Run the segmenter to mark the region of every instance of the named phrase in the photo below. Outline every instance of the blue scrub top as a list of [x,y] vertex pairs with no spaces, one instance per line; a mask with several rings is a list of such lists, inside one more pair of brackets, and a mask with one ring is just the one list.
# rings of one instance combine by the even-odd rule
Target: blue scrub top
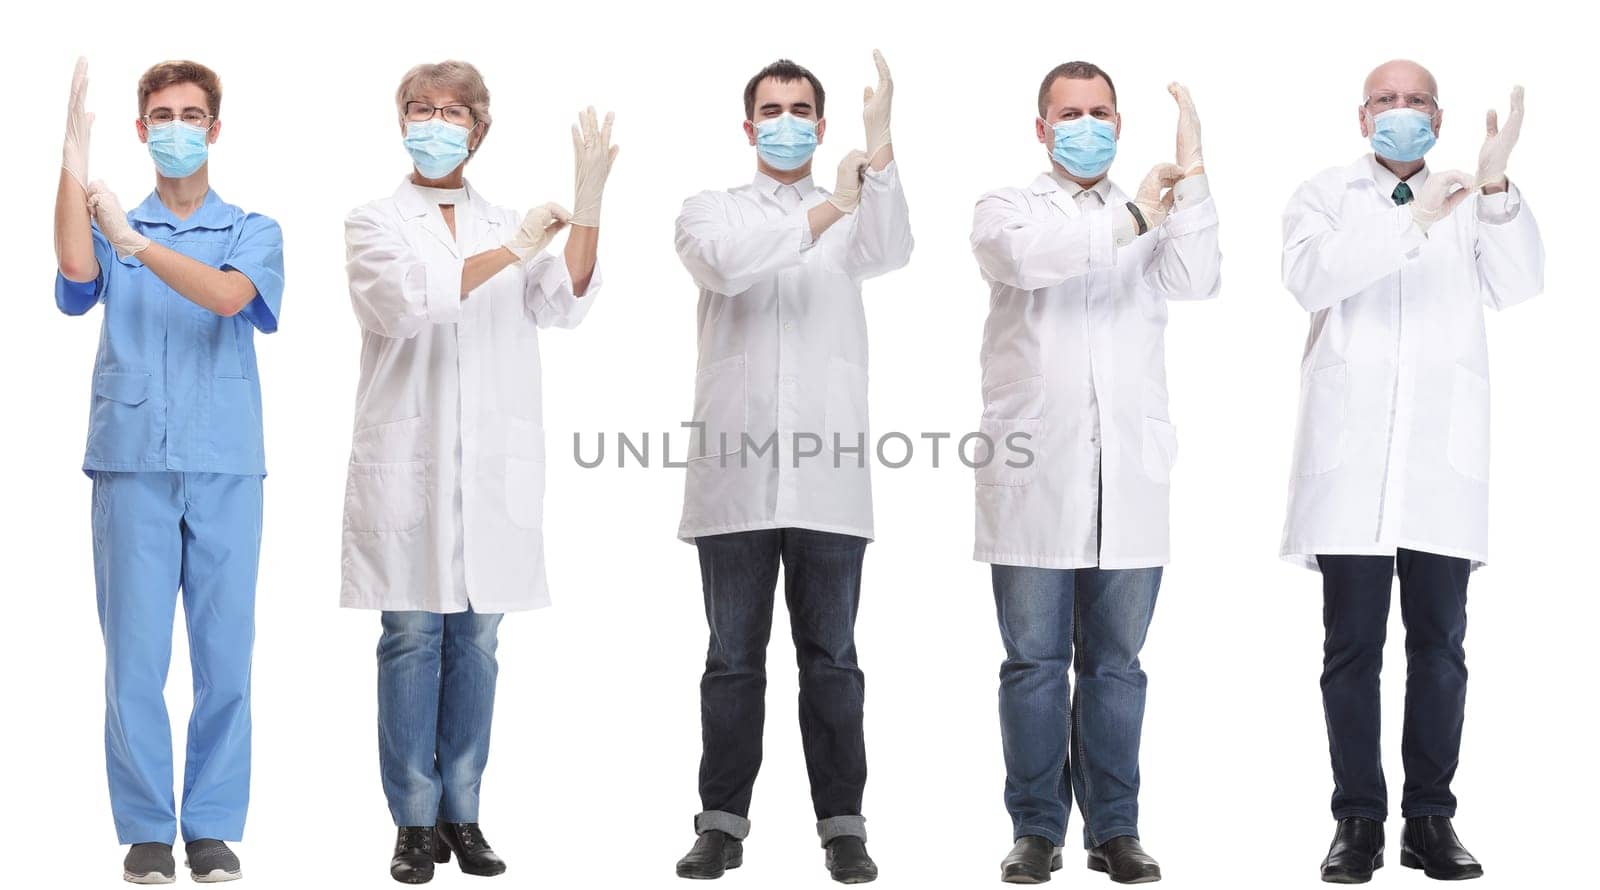
[[56,304],[67,315],[82,315],[101,302],[105,309],[93,380],[85,471],[167,471],[265,475],[261,401],[253,337],[255,329],[269,334],[277,329],[283,288],[282,230],[274,220],[227,204],[210,190],[201,206],[186,219],[177,219],[153,192],[127,216],[135,230],[170,249],[217,268],[242,272],[255,286],[257,295],[236,317],[222,317],[179,295],[133,256],[121,260],[96,226],[92,234],[100,274],[93,282],[72,282],[57,273]]

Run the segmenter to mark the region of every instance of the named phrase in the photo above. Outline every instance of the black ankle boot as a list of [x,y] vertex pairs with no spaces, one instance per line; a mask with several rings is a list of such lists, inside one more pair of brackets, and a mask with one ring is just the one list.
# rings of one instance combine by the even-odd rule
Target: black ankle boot
[[1358,817],[1348,817],[1338,820],[1335,836],[1321,867],[1321,880],[1332,883],[1365,883],[1371,880],[1375,870],[1383,866],[1384,843],[1384,825],[1374,820]]
[[434,871],[433,828],[429,826],[405,826],[399,828],[390,870],[391,876],[395,881],[411,884],[419,884],[431,881]]
[[440,864],[448,862],[453,851],[456,856],[462,873],[478,876],[496,876],[506,871],[506,864],[491,848],[477,823],[452,823],[440,822],[435,827],[433,861]]
[[692,879],[716,879],[721,877],[726,870],[738,868],[742,865],[742,842],[723,831],[713,829],[700,833],[691,849],[676,865],[677,877]]
[[1401,863],[1405,867],[1422,870],[1427,877],[1440,880],[1461,880],[1482,877],[1483,868],[1461,843],[1454,832],[1450,818],[1441,816],[1409,817],[1404,827]]

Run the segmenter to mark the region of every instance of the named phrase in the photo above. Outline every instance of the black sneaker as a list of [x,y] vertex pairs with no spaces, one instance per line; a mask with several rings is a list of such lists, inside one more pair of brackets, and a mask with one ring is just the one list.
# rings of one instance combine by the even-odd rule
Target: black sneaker
[[191,871],[193,881],[202,883],[223,882],[237,880],[241,877],[240,863],[237,857],[223,841],[212,839],[200,839],[186,843],[186,859],[185,864]]
[[128,882],[139,884],[161,884],[172,883],[175,879],[175,865],[170,844],[152,842],[133,844],[125,858],[123,879]]

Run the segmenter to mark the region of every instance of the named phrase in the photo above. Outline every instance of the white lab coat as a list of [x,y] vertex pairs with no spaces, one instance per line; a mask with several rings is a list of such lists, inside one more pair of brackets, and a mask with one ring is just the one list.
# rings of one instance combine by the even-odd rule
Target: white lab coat
[[[704,425],[689,440],[684,506],[678,536],[689,543],[699,536],[769,528],[796,527],[872,538],[873,533],[869,467],[875,450],[867,428],[868,345],[861,282],[905,266],[913,249],[908,209],[893,161],[881,171],[867,171],[858,208],[812,241],[805,211],[828,197],[808,176],[793,184],[798,196],[785,197],[780,183],[759,173],[751,185],[697,194],[685,201],[676,224],[676,251],[700,289],[697,317],[699,356],[692,421]],[[775,452],[739,455],[743,433],[759,448],[776,434]],[[819,456],[794,458],[793,434],[817,436],[801,442],[800,449],[821,448]]]
[[[1209,299],[1219,291],[1218,216],[1202,177],[1180,183],[1177,207],[1162,225],[1117,247],[1115,229],[1130,198],[1113,184],[1104,189],[1105,207],[1083,211],[1053,175],[1045,172],[1026,188],[1004,188],[981,197],[975,210],[971,245],[991,294],[981,353],[983,408],[979,429],[997,448],[977,453],[975,559],[988,563],[1058,569],[1093,567],[1120,569],[1161,566],[1169,560],[1169,477],[1177,452],[1176,431],[1169,415],[1164,359],[1167,301]],[[1004,444],[1025,435],[1032,464],[1016,468],[1027,459]]]
[[503,244],[518,230],[523,213],[489,204],[468,184],[468,203],[456,205],[457,244],[434,201],[407,180],[390,196],[355,209],[346,220],[347,272],[354,309],[362,329],[362,356],[344,512],[341,603],[346,607],[450,613],[468,609],[493,614],[548,605],[541,524],[545,469],[538,328],[576,326],[593,302],[600,283],[597,271],[584,297],[575,297],[564,260],[542,252],[525,264],[511,264],[461,300],[460,283],[464,259]]
[[[1412,222],[1411,210],[1391,200],[1397,179],[1368,154],[1347,167],[1326,170],[1300,187],[1284,212],[1283,281],[1312,318],[1301,369],[1300,409],[1281,555],[1314,570],[1318,554],[1394,555],[1398,547],[1469,559],[1475,569],[1486,561],[1489,458],[1489,382],[1483,306],[1503,308],[1537,295],[1543,287],[1543,250],[1536,223],[1515,186],[1499,196],[1474,195],[1423,235]],[[1420,195],[1427,169],[1407,182]]]

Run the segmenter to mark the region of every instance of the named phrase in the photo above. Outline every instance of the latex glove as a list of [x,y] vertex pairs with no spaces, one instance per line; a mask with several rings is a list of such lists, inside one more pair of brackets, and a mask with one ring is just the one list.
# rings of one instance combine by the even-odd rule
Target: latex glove
[[864,104],[863,117],[867,143],[867,156],[875,159],[880,151],[891,144],[890,124],[893,84],[888,67],[881,53],[875,49],[873,55],[879,76],[877,88],[868,87],[864,88]]
[[572,214],[558,204],[551,202],[532,208],[526,215],[517,234],[502,245],[522,260],[526,260],[541,251],[572,220]]
[[114,193],[112,193],[103,182],[95,181],[88,186],[88,203],[92,219],[110,243],[119,258],[125,258],[138,253],[150,245],[150,239],[134,230]]
[[1166,218],[1174,206],[1175,195],[1171,190],[1184,175],[1183,168],[1171,163],[1160,163],[1153,166],[1139,187],[1134,202],[1151,230],[1160,225]]
[[1499,125],[1497,113],[1493,108],[1488,111],[1486,117],[1486,138],[1480,152],[1474,187],[1480,189],[1486,186],[1506,186],[1506,168],[1509,155],[1519,139],[1524,113],[1523,99],[1525,90],[1520,86],[1515,86],[1511,91],[1510,110],[1503,128]]
[[1179,110],[1176,145],[1176,163],[1183,171],[1184,176],[1196,175],[1204,172],[1201,144],[1201,127],[1188,89],[1180,84],[1175,82],[1169,84],[1168,90],[1177,102]]
[[570,219],[571,224],[592,227],[599,227],[602,193],[612,164],[620,148],[611,145],[611,131],[614,115],[608,112],[603,126],[597,125],[596,111],[592,106],[579,115],[579,121],[572,129],[575,163],[575,204]]
[[841,161],[838,167],[836,188],[827,200],[843,213],[852,213],[859,204],[865,168],[869,162],[869,155],[864,151],[857,149],[849,152]]
[[88,83],[86,58],[79,57],[74,70],[68,104],[65,137],[63,147],[62,166],[87,192],[88,186],[87,174],[91,127],[95,116],[83,110]]
[[1418,196],[1409,205],[1418,228],[1425,234],[1431,225],[1446,217],[1475,191],[1473,180],[1464,171],[1452,170],[1431,174]]

